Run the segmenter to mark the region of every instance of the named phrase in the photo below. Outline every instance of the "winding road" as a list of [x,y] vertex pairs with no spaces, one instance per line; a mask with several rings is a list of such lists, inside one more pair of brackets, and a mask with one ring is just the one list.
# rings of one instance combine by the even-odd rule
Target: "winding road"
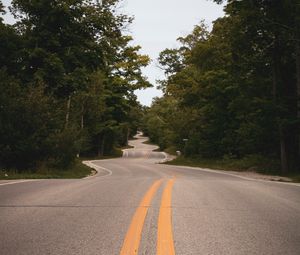
[[0,181],[0,255],[7,255],[44,255],[48,254],[63,255],[69,254],[98,255],[132,255],[136,254],[155,255],[194,255],[221,254],[228,255],[235,254],[300,255],[300,185],[255,180],[220,171],[212,171],[205,169],[156,164],[166,159],[165,153],[153,152],[155,146],[144,144],[146,138],[139,136],[129,143],[135,148],[125,150],[122,158],[89,162],[99,173],[94,176],[79,180],[32,180]]

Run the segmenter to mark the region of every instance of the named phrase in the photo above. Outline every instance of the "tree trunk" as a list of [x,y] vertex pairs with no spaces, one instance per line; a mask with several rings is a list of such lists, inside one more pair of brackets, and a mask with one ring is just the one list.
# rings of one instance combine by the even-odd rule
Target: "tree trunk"
[[84,106],[82,103],[81,116],[81,130],[85,129],[84,128]]
[[280,140],[281,156],[281,172],[285,174],[286,173],[287,173],[289,169],[288,160],[287,150],[286,141],[286,136],[284,130],[282,126],[279,127],[280,136]]
[[128,147],[129,137],[130,133],[130,129],[128,126],[127,131],[126,144]]
[[71,105],[71,96],[69,96],[67,102],[67,110],[65,120],[65,128],[67,128],[69,124],[70,109]]
[[297,119],[299,123],[298,124],[298,165],[300,169],[300,33],[299,29],[300,30],[298,22],[300,22],[300,18],[295,17],[297,18],[296,19],[295,24],[296,22],[295,32],[296,36],[295,41],[296,61],[296,70],[297,88]]
[[98,155],[99,157],[104,155],[104,151],[105,141],[105,136],[103,135],[102,139],[100,141],[100,146],[98,148]]
[[[273,89],[272,89],[274,104],[276,105],[281,101],[279,100],[278,99],[278,92],[281,79],[280,70],[280,53],[278,41],[277,37],[276,35],[274,40],[273,59]],[[281,117],[279,114],[278,119],[278,128],[279,134],[280,148],[281,168],[281,172],[286,174],[289,170],[288,159],[287,142],[286,140],[287,138],[285,134],[284,129],[281,122]]]

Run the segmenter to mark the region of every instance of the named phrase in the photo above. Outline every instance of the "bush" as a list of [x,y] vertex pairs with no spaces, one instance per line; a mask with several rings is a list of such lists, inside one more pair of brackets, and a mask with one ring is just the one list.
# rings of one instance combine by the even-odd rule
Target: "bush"
[[77,131],[73,128],[68,128],[64,130],[63,131],[53,135],[54,136],[49,137],[50,155],[49,163],[52,167],[61,168],[66,168],[73,164],[78,153],[80,148],[80,141],[78,138],[79,132]]
[[22,169],[35,167],[38,162],[44,160],[47,154],[47,146],[46,141],[50,134],[57,130],[59,124],[56,117],[56,108],[55,103],[52,98],[44,94],[44,88],[42,85],[36,86],[30,86],[27,88],[22,88],[17,81],[10,78],[4,72],[0,72],[0,142],[0,166]]

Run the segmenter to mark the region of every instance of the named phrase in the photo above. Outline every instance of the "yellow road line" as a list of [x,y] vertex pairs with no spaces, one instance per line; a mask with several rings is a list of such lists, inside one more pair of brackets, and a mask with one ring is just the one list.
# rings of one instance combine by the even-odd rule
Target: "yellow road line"
[[155,194],[162,182],[162,180],[158,180],[154,182],[154,183],[148,190],[144,197],[143,198],[132,219],[131,224],[128,230],[121,250],[120,255],[134,255],[138,254],[138,250],[140,242],[144,223],[148,210],[148,209]]
[[160,209],[158,222],[157,243],[157,255],[175,255],[175,251],[173,238],[172,225],[172,210],[171,206],[172,194],[172,190],[174,183],[175,179],[172,179],[168,181],[163,193],[162,198]]

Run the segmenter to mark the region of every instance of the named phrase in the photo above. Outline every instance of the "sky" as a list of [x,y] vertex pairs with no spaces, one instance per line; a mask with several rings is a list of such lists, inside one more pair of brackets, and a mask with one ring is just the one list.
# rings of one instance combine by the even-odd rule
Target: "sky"
[[[222,6],[216,4],[211,0],[126,0],[122,0],[119,6],[119,11],[135,18],[129,29],[129,33],[134,39],[134,44],[142,46],[141,53],[149,56],[153,60],[147,68],[143,69],[143,73],[155,87],[135,92],[139,101],[144,105],[150,106],[153,98],[157,96],[161,96],[163,93],[155,88],[156,80],[164,79],[163,71],[158,68],[157,59],[160,52],[167,48],[173,48],[177,46],[176,38],[187,35],[192,31],[194,26],[204,19],[207,24],[211,26],[212,22],[218,18],[224,15]],[[13,23],[13,18],[6,14],[5,21],[9,23]],[[6,7],[10,4],[11,0],[1,0]]]
[[[144,69],[143,73],[148,77],[150,82],[155,85],[155,80],[164,79],[163,71],[158,68],[157,58],[158,58],[160,52],[167,48],[173,48],[178,46],[176,40],[178,37],[187,35],[192,31],[194,26],[204,19],[207,24],[211,26],[212,22],[218,18],[224,15],[223,10],[223,6],[218,5],[211,0],[128,0],[124,0],[121,8],[123,8],[124,12],[135,17],[134,23],[130,26],[131,35],[133,36],[135,43],[142,46],[141,53],[149,55],[152,60],[150,66]],[[138,91],[136,93],[140,102],[145,105],[150,105],[153,97],[162,95],[161,91],[154,88]]]

